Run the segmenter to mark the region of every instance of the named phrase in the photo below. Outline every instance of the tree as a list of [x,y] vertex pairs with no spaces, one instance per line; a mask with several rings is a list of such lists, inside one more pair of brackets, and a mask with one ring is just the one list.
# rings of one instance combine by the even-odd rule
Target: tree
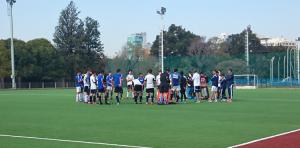
[[29,77],[25,78],[31,81],[37,80],[38,81],[48,81],[57,79],[61,77],[65,77],[67,75],[62,75],[65,68],[65,67],[62,66],[62,62],[60,54],[57,51],[51,43],[46,39],[40,38],[42,39],[35,39],[27,42],[26,44],[26,48],[30,53],[33,58],[33,63],[31,63],[33,66],[32,74]]
[[8,50],[5,46],[5,42],[4,40],[0,40],[0,88],[3,88],[4,86],[4,78],[9,77],[11,73],[10,61],[9,54],[9,48]]
[[83,48],[82,47],[84,39],[84,24],[83,22],[78,16],[80,12],[77,9],[74,2],[72,0],[67,7],[63,10],[62,11],[59,20],[58,26],[55,27],[54,39],[53,40],[55,44],[56,47],[60,53],[65,59],[64,66],[68,67],[65,72],[65,74],[70,76],[74,75],[76,67],[75,66],[76,61],[76,57],[75,53]]
[[62,11],[60,16],[58,26],[56,26],[53,40],[57,49],[61,55],[65,58],[64,65],[66,67],[68,67],[65,72],[66,75],[69,75],[69,78],[74,78],[72,77],[77,69],[87,68],[96,69],[103,69],[105,65],[105,61],[106,57],[104,56],[103,49],[103,45],[101,42],[100,37],[101,33],[98,29],[99,25],[98,21],[91,18],[87,17],[84,22],[77,16],[81,13],[77,10],[77,8],[72,0],[67,7]]
[[[196,39],[198,36],[189,31],[188,31],[180,26],[176,26],[175,24],[172,24],[169,28],[167,32],[164,33],[164,47],[165,45],[164,51],[164,55],[167,56],[174,55],[179,56],[183,56],[188,55],[188,49],[191,45],[192,41]],[[155,56],[158,56],[160,45],[160,38],[158,35],[155,40],[151,49],[151,54]]]
[[105,57],[103,49],[103,45],[100,39],[100,36],[101,34],[99,30],[98,31],[99,25],[98,21],[92,18],[88,17],[85,20],[84,40],[83,55],[86,58],[84,59],[88,65],[85,66],[91,66],[98,69],[104,69]]
[[[238,34],[233,34],[229,36],[226,42],[228,45],[228,46],[227,50],[230,55],[239,57],[240,58],[244,58],[245,48],[245,40],[246,30],[244,30],[244,31]],[[249,51],[250,49],[252,53],[255,53],[265,49],[260,43],[260,41],[258,37],[253,32],[249,27]]]

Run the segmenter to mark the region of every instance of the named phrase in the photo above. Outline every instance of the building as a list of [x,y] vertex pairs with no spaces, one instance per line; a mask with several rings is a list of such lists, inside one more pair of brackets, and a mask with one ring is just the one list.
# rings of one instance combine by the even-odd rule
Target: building
[[296,46],[296,42],[288,40],[288,39],[281,37],[274,38],[266,37],[259,37],[261,45],[268,47],[275,47],[279,46],[288,47],[294,47]]
[[[132,34],[127,37],[127,54],[129,59],[133,59],[138,58],[139,60],[143,60],[145,56],[146,57],[150,55],[151,43],[147,43],[147,34],[145,32],[139,33]],[[133,51],[138,49],[133,49],[135,48],[141,48],[137,50],[139,51]]]

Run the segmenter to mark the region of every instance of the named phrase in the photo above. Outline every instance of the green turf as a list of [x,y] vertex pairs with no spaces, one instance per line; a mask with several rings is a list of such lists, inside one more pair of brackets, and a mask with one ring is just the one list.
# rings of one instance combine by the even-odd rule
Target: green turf
[[[79,104],[74,102],[74,90],[52,90],[34,90],[0,91],[0,134],[5,134],[52,138],[99,142],[143,146],[147,146],[157,148],[188,148],[199,147],[212,148],[225,147],[245,142],[259,138],[275,134],[300,128],[300,120],[299,116],[300,110],[300,90],[288,89],[274,89],[236,90],[236,100],[233,104],[221,103],[208,103],[196,104],[192,103],[166,106],[157,106],[137,105],[130,103],[122,104],[119,106],[114,105],[106,106]],[[90,148],[109,147],[107,146],[36,140],[0,137],[0,148],[26,148],[41,147],[46,148],[50,147],[77,148]]]

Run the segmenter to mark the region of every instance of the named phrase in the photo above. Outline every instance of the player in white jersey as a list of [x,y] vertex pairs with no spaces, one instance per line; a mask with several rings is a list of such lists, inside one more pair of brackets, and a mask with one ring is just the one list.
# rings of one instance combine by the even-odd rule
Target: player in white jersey
[[154,102],[154,87],[155,77],[152,73],[152,69],[149,69],[148,73],[145,77],[146,89],[147,96],[146,97],[146,104],[150,103],[149,102],[149,98],[151,97],[151,104],[155,103]]
[[137,105],[138,103],[138,96],[140,99],[140,105],[142,102],[142,98],[143,92],[142,94],[143,90],[143,85],[138,78],[133,80],[134,92],[134,100]]
[[88,72],[84,75],[83,81],[84,85],[84,102],[87,103],[89,102],[90,94],[90,71],[86,71]]
[[195,71],[192,78],[194,87],[194,91],[196,96],[196,99],[197,103],[200,103],[201,98],[200,91],[201,93],[201,89],[200,85],[201,87],[200,82],[200,75],[195,69]]
[[130,70],[129,69],[128,74],[126,78],[127,84],[127,99],[129,96],[130,93],[132,97],[134,96],[133,93],[133,83],[134,77],[132,73],[132,70]]
[[91,92],[90,103],[92,104],[96,104],[96,100],[97,86],[96,74],[97,73],[93,72],[90,78],[90,84],[91,88],[90,86]]

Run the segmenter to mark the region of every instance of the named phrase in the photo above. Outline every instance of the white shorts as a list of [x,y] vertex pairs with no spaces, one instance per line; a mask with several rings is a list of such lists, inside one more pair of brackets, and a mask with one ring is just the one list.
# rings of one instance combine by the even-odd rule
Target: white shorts
[[109,91],[112,91],[112,86],[107,86],[107,88],[105,88]]
[[218,87],[214,86],[212,86],[211,91],[213,92],[217,92],[218,91]]
[[172,89],[172,91],[180,91],[180,86],[173,86]]
[[82,91],[81,87],[76,87],[76,91],[77,93],[81,93]]

